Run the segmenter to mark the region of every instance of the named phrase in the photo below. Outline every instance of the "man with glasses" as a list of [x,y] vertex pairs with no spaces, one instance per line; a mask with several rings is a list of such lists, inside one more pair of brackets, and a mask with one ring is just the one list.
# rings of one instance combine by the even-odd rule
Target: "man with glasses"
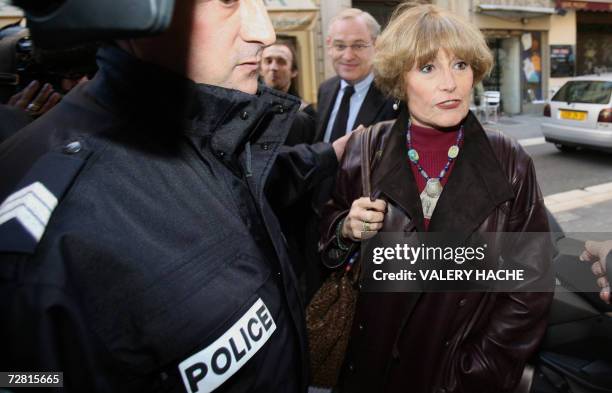
[[343,11],[332,19],[328,30],[327,43],[328,52],[337,75],[322,83],[318,93],[318,108],[319,116],[315,138],[318,141],[332,142],[361,125],[368,126],[377,122],[396,118],[397,114],[393,107],[393,102],[385,97],[376,87],[373,82],[372,63],[375,52],[374,44],[381,29],[377,21],[368,13],[358,9],[352,8]]
[[[326,41],[329,55],[337,75],[322,83],[318,92],[318,113],[314,142],[333,142],[361,125],[366,127],[381,121],[396,119],[398,112],[394,108],[394,103],[380,92],[373,82],[374,78],[372,63],[375,52],[375,41],[381,30],[379,23],[368,13],[352,7],[341,12],[331,20]],[[306,299],[310,298],[322,283],[326,273],[317,261],[319,257],[317,246],[319,236],[318,221],[321,207],[330,198],[335,176],[331,176],[320,184],[313,192],[311,203],[314,212],[308,221],[305,238],[307,260],[315,262],[309,264],[305,273]]]

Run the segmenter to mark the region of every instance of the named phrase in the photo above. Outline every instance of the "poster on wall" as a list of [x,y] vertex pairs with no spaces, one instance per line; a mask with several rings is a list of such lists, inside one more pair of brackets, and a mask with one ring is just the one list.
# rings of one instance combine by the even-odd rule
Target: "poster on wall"
[[522,69],[523,93],[523,102],[530,102],[542,100],[542,66],[541,43],[541,32],[528,32],[521,35],[521,55]]
[[605,73],[612,69],[612,32],[602,33],[588,32],[586,33],[580,33],[577,50],[578,57],[577,62],[577,70],[579,75],[585,75]]
[[571,45],[550,45],[550,62],[551,64],[550,77],[571,77],[575,75],[575,58],[573,48]]

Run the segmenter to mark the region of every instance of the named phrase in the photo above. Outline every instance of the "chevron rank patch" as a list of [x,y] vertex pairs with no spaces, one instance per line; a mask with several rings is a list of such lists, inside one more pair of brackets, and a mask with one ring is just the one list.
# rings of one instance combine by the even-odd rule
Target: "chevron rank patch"
[[0,204],[0,252],[10,252],[33,253],[44,234],[53,212],[58,205],[61,198],[69,187],[85,162],[90,153],[80,150],[76,151],[64,149],[64,153],[58,152],[51,152],[44,155],[35,163],[13,192]]
[[33,237],[36,242],[40,240],[51,215],[57,204],[57,199],[41,182],[35,182],[23,188],[9,196],[0,207],[0,225],[12,219],[16,219],[22,226]]

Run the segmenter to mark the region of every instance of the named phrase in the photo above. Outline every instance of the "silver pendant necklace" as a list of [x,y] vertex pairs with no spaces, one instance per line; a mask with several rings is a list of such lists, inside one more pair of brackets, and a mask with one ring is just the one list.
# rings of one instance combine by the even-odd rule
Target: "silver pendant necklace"
[[411,140],[411,125],[410,121],[408,125],[407,136],[408,158],[417,168],[419,172],[427,181],[425,188],[420,195],[424,218],[430,220],[443,190],[441,181],[445,176],[453,161],[459,155],[459,149],[463,136],[463,124],[458,133],[456,142],[448,149],[448,158],[447,162],[437,177],[430,177],[422,167],[419,162],[419,154],[413,146]]

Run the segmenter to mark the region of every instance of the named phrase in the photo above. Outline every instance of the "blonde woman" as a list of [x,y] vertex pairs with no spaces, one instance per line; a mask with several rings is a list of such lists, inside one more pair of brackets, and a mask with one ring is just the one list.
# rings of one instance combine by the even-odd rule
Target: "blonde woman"
[[[420,231],[477,233],[494,232],[548,232],[547,218],[531,159],[518,144],[499,133],[486,132],[468,109],[472,88],[491,70],[492,58],[481,31],[455,15],[432,5],[413,6],[404,4],[397,9],[388,27],[378,39],[375,66],[376,83],[384,92],[405,103],[398,120],[378,124],[373,132],[372,151],[383,151],[381,156],[373,155],[371,182],[375,201],[362,196],[361,183],[359,132],[349,140],[337,179],[333,198],[326,207],[321,244],[326,265],[338,267],[345,263],[350,245],[361,241],[363,233]],[[454,392],[475,393],[512,391],[520,380],[526,362],[538,346],[545,329],[552,293],[360,293],[349,344],[338,388],[340,392]],[[534,281],[549,270],[550,256],[547,244],[537,244],[537,237],[526,236],[524,247],[515,252],[530,267]],[[491,252],[501,254],[500,248]]]

